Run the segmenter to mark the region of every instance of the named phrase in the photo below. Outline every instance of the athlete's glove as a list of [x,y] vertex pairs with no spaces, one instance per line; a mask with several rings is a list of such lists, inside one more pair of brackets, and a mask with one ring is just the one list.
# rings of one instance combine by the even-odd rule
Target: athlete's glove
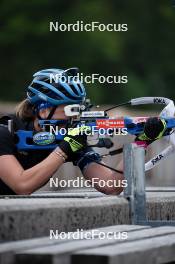
[[69,129],[69,131],[62,141],[58,144],[59,147],[68,157],[67,161],[73,161],[74,159],[75,154],[79,151],[85,149],[87,145],[87,138],[86,131],[90,131],[90,127],[88,126],[80,126],[82,127],[78,127]]
[[164,134],[166,130],[167,126],[166,125],[166,121],[164,119],[157,117],[150,117],[146,122],[144,126],[144,133],[136,137],[135,141],[136,141],[140,146],[139,141],[143,142],[142,141],[146,143],[146,147],[154,141],[161,138]]
[[166,129],[166,124],[165,120],[158,117],[150,117],[146,122],[144,128],[144,132],[141,136],[142,139],[153,141],[152,140],[160,139],[163,135]]

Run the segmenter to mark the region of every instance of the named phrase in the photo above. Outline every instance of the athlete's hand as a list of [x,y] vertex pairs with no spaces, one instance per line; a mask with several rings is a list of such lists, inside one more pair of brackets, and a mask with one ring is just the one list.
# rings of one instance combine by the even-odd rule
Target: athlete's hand
[[140,140],[153,141],[162,137],[166,129],[166,123],[164,119],[157,117],[150,117],[146,122],[144,128],[144,133],[138,136],[139,141]]
[[77,152],[86,148],[87,144],[87,137],[86,132],[90,131],[90,127],[88,126],[80,126],[82,127],[70,128],[67,134],[64,138],[58,145],[63,152],[68,156],[68,161],[72,161],[73,159],[73,158]]

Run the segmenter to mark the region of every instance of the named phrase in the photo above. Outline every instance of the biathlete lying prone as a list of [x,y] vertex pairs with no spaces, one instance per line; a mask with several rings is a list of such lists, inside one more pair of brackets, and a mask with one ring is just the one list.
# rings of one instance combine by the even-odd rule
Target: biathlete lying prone
[[[74,165],[79,167],[85,179],[92,181],[92,178],[105,181],[110,180],[121,183],[124,178],[122,174],[108,168],[100,165],[101,159],[100,155],[87,145],[87,137],[81,134],[77,134],[77,129],[73,128],[69,134],[65,135],[54,150],[42,150],[19,151],[16,146],[16,139],[9,131],[6,125],[6,117],[1,117],[0,134],[0,195],[23,194],[31,194],[48,182],[51,177],[60,167],[64,162],[73,162]],[[16,109],[16,113],[12,116],[15,130],[32,130],[38,132],[43,131],[38,120],[59,120],[60,127],[66,127],[67,122],[70,121],[70,117],[66,116],[64,110],[65,106],[73,104],[82,104],[86,97],[86,92],[82,82],[73,80],[66,82],[59,78],[58,82],[50,81],[50,74],[58,74],[64,76],[66,71],[58,69],[49,69],[47,70],[42,70],[34,74],[33,82],[27,87],[27,98],[20,103]],[[164,128],[161,120],[155,119],[150,119],[145,126],[145,133],[153,139],[159,135]],[[94,187],[99,191],[108,194],[116,195],[121,193],[123,189],[122,185],[107,187],[100,187],[97,182]],[[118,165],[118,170],[123,170],[122,163]]]

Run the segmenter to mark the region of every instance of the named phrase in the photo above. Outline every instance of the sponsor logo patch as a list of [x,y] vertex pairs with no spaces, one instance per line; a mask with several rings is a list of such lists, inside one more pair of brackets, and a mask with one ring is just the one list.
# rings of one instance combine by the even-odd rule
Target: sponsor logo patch
[[124,120],[122,119],[98,119],[97,121],[96,119],[96,124],[98,128],[106,128],[104,129],[111,128],[123,128],[125,127]]
[[33,142],[38,145],[47,145],[52,144],[55,140],[55,136],[52,134],[48,132],[40,132],[36,134],[33,137]]

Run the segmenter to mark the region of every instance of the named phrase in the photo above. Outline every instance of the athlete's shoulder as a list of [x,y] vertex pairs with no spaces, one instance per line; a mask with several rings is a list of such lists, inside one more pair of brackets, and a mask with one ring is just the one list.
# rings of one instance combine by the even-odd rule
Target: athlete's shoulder
[[[0,127],[4,127],[8,128],[8,127],[12,126],[14,131],[16,131],[20,129],[24,129],[25,130],[28,125],[29,122],[26,120],[24,120],[19,117],[15,114],[7,114],[9,115],[4,115],[0,117]],[[10,123],[8,122],[11,121]]]
[[9,130],[8,125],[4,124],[5,123],[0,123],[0,141],[5,140],[3,139],[7,139],[7,140],[11,138],[12,138],[12,136]]
[[9,119],[10,121],[11,117],[7,115],[4,115],[0,117],[0,134],[2,137],[2,134],[6,134],[8,131],[8,121]]
[[5,155],[13,155],[15,152],[15,145],[14,138],[12,134],[13,133],[10,133],[8,126],[3,123],[4,124],[0,124],[0,156]]

